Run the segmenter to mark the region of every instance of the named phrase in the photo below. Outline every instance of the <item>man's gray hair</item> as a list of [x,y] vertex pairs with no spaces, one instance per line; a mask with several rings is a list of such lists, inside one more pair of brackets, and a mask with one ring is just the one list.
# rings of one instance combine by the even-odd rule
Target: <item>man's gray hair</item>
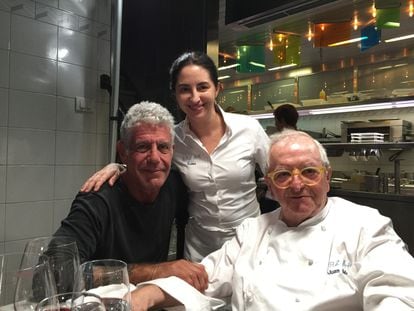
[[330,163],[325,149],[320,143],[320,142],[311,137],[310,135],[304,132],[290,129],[285,129],[280,132],[278,132],[270,136],[270,146],[269,150],[276,144],[286,139],[290,139],[290,140],[294,141],[296,137],[300,136],[310,138],[314,143],[318,149],[322,163],[325,167],[330,167]]
[[128,133],[131,128],[141,124],[149,124],[160,125],[168,127],[170,131],[172,142],[174,141],[174,118],[168,110],[164,107],[157,103],[147,101],[143,101],[130,107],[121,125],[120,132],[120,137],[122,141],[126,144],[128,143]]

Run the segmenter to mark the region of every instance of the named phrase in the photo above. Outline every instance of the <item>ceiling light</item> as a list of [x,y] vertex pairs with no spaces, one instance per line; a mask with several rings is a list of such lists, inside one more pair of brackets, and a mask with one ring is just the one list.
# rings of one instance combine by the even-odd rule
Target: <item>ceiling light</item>
[[358,17],[356,13],[354,14],[353,29],[356,31],[358,28],[359,23],[358,21]]
[[265,68],[265,65],[263,64],[251,61],[248,63],[254,66]]
[[246,91],[244,90],[235,90],[237,91],[232,91],[228,93],[230,94],[244,93]]
[[296,66],[298,65],[296,64],[292,63],[294,64],[289,64],[281,66],[273,67],[268,69],[268,71],[280,70],[283,69]]
[[230,75],[226,75],[224,76],[220,76],[216,79],[221,80],[226,79],[232,77]]
[[403,40],[414,38],[414,34],[410,34],[412,35],[409,35],[398,37],[393,38],[385,40],[386,43],[398,41]]
[[328,45],[328,47],[332,47],[348,44],[352,43],[357,42],[368,39],[368,37],[364,36],[365,37],[361,37],[348,40],[337,42],[333,43]]
[[239,66],[240,65],[236,63],[236,64],[229,65],[220,67],[219,66],[218,71],[219,71],[232,68]]
[[329,114],[340,113],[351,112],[364,111],[379,110],[386,109],[399,108],[414,107],[414,101],[400,101],[380,103],[350,106],[338,107],[325,108],[315,109],[304,110],[298,111],[299,115],[312,115]]

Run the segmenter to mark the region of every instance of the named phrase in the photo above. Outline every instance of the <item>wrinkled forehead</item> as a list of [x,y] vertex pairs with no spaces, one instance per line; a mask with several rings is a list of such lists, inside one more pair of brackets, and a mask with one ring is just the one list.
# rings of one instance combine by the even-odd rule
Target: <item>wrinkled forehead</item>
[[306,161],[306,159],[317,161],[321,161],[321,157],[318,149],[316,145],[313,140],[307,137],[299,136],[294,136],[292,137],[287,137],[279,141],[272,145],[270,150],[269,157],[269,166],[273,167],[278,164],[282,161],[287,161],[291,162],[298,161]]
[[135,125],[128,130],[129,137],[135,140],[136,139],[155,140],[153,141],[162,140],[172,142],[172,137],[171,130],[168,126],[161,123],[152,123],[147,122],[143,123],[139,123]]

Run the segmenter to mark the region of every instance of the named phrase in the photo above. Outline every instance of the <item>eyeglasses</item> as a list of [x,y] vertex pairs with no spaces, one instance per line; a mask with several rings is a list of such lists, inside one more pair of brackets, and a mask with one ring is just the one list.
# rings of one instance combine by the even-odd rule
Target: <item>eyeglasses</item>
[[295,168],[291,170],[276,170],[271,172],[267,174],[267,177],[272,180],[274,186],[280,189],[287,189],[292,182],[294,175],[298,175],[303,183],[308,186],[312,186],[317,184],[321,180],[323,172],[327,172],[325,167],[306,167],[302,169]]

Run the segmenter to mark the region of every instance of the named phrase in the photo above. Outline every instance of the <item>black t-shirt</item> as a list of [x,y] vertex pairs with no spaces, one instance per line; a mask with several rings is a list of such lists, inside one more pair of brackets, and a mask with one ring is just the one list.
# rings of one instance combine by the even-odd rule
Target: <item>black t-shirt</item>
[[98,192],[79,193],[73,202],[68,216],[62,221],[61,226],[54,235],[73,236],[77,241],[81,262],[89,260],[109,258],[122,260],[128,263],[160,262],[167,260],[171,229],[175,216],[179,217],[178,222],[182,222],[185,217],[187,208],[187,191],[178,172],[171,171],[155,202],[151,204],[142,204],[136,201],[129,193],[123,182],[119,179],[113,187],[105,183]]

